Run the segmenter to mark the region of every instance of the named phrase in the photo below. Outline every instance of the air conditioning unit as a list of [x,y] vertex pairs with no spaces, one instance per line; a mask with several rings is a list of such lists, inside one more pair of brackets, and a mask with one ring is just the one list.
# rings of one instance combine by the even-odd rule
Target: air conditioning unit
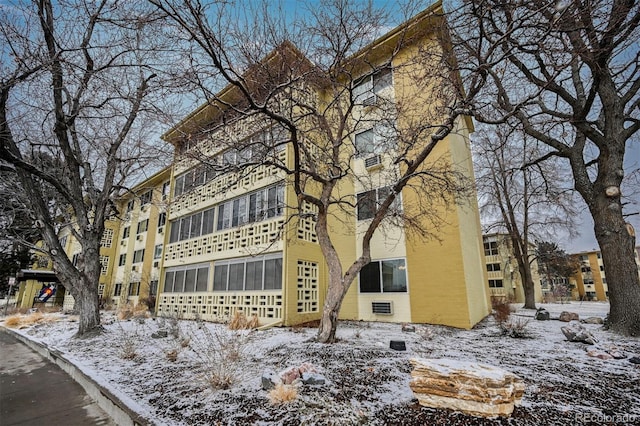
[[368,169],[381,165],[381,155],[377,154],[364,159],[364,163],[366,168]]
[[370,96],[365,99],[364,99],[361,101],[361,105],[366,106],[371,106],[376,104],[377,102],[377,98],[375,94],[371,94]]
[[393,306],[391,301],[376,301],[372,302],[372,311],[374,314],[383,315],[393,315]]
[[144,235],[141,234],[137,235],[136,239],[139,241],[142,241],[143,240],[143,236]]
[[158,233],[161,234],[164,232],[164,226],[162,226],[158,228]]

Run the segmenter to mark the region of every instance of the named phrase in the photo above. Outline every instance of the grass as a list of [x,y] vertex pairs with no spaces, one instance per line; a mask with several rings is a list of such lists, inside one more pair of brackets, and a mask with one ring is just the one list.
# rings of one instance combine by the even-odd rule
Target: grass
[[297,399],[298,395],[298,391],[296,387],[290,385],[286,385],[279,383],[269,392],[268,397],[272,405],[277,405],[289,403]]
[[253,315],[249,318],[241,311],[235,311],[230,321],[229,326],[229,330],[236,330],[253,329],[259,327],[259,323],[257,315]]

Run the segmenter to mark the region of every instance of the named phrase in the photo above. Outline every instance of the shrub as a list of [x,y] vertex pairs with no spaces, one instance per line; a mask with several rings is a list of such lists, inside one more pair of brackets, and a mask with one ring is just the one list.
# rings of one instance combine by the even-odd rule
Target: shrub
[[235,311],[230,321],[229,325],[229,329],[234,330],[238,330],[258,328],[259,324],[258,318],[256,315],[252,315],[249,319],[242,311]]
[[18,314],[16,314],[6,318],[4,321],[5,326],[9,328],[17,328],[21,325],[22,321],[22,316]]
[[511,306],[507,300],[503,298],[492,298],[492,302],[493,314],[494,318],[499,326],[504,323],[508,320],[512,312]]
[[501,323],[499,323],[499,327],[503,334],[513,338],[525,338],[530,337],[530,333],[526,328],[529,322],[529,319],[514,317],[516,318],[512,317],[507,320]]
[[177,359],[179,351],[179,350],[175,348],[173,349],[167,350],[166,353],[167,359],[172,362],[175,362]]
[[145,306],[147,310],[152,311],[154,311],[156,303],[156,297],[152,295],[151,296],[142,298],[139,301],[139,305]]
[[118,320],[126,320],[130,319],[133,315],[133,310],[131,306],[129,305],[122,305],[124,306],[119,306],[117,310],[117,316]]
[[118,329],[116,338],[114,342],[118,350],[118,354],[122,359],[131,360],[135,359],[137,356],[137,350],[140,339],[138,335],[137,329],[130,331],[125,330],[122,326],[122,324],[118,323],[119,328]]
[[271,390],[270,389],[268,396],[271,403],[275,405],[288,403],[294,401],[298,395],[298,391],[296,387],[290,385],[286,385],[279,383]]

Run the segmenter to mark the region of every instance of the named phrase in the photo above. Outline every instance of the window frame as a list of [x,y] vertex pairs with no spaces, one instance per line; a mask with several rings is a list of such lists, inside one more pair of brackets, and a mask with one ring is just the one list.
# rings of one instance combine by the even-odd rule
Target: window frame
[[[369,263],[362,268],[358,274],[358,294],[409,294],[409,278],[406,257],[398,257],[396,258],[372,259]],[[385,291],[385,286],[384,263],[397,262],[402,260],[403,264],[396,269],[404,271],[404,290],[389,290]],[[366,267],[375,263],[379,264],[377,268],[378,274],[378,291],[363,291],[361,276]],[[371,286],[367,288],[373,289],[373,287]],[[368,282],[366,286],[369,286]]]

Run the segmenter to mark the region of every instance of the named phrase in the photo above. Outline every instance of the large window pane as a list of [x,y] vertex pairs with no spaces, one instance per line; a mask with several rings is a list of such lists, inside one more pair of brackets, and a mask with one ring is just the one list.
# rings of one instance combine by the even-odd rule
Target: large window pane
[[246,269],[245,290],[251,291],[254,290],[262,290],[263,261],[257,261],[253,262],[247,262]]
[[180,221],[181,225],[180,226],[180,240],[185,240],[189,238],[190,228],[191,216],[187,216],[189,217],[182,218]]
[[264,290],[282,289],[282,259],[270,259],[265,261],[265,275]]
[[237,199],[232,202],[232,206],[233,206],[231,227],[237,227],[239,222],[239,205],[240,201],[241,200]]
[[[247,205],[248,197],[244,196],[246,197],[239,198],[238,203],[237,224],[240,225],[246,224],[248,220],[247,217]],[[235,208],[235,203],[234,205],[234,210]]]
[[386,260],[382,261],[382,269],[383,291],[386,292],[407,292],[406,269],[404,259],[399,259],[397,260]]
[[174,288],[174,292],[183,292],[184,288],[184,274],[185,276],[184,270],[179,270],[175,272]]
[[205,210],[203,214],[202,225],[202,235],[206,235],[211,233],[213,232],[214,220],[214,211],[215,211],[212,207],[212,209]]
[[357,195],[357,214],[358,220],[362,220],[369,219],[373,217],[376,210],[376,194],[375,190],[371,190]]
[[275,216],[276,215],[277,203],[277,195],[276,187],[272,187],[268,189],[268,204],[267,217],[270,218]]
[[179,228],[180,220],[170,221],[170,238],[169,242],[172,243],[179,241],[180,227]]
[[225,203],[225,204],[222,221],[222,229],[228,229],[231,227],[232,209],[232,202],[227,202],[229,203]]
[[256,206],[257,198],[257,194],[251,194],[249,198],[249,214],[248,221],[251,223],[256,221],[256,210],[257,204]]
[[214,268],[214,291],[227,291],[227,279],[228,265],[216,265]]
[[166,272],[165,276],[164,291],[165,292],[173,292],[174,272],[172,271],[168,271],[170,272]]
[[226,205],[222,204],[218,207],[218,211],[217,226],[216,228],[218,231],[223,229],[223,218],[224,214],[225,206]]
[[363,132],[356,134],[355,138],[355,142],[356,154],[360,156],[371,154],[375,152],[374,138],[374,132],[372,128]]
[[360,290],[361,293],[377,293],[381,291],[380,280],[380,262],[374,261],[364,266],[360,272],[359,278]]
[[187,292],[193,292],[195,291],[196,279],[197,270],[195,269],[189,269],[186,271],[185,278],[184,291]]
[[200,236],[201,234],[202,213],[201,212],[191,216],[190,234],[190,238],[194,238]]
[[202,267],[204,268],[199,268],[197,274],[196,291],[200,292],[203,291],[207,291],[208,281],[208,274],[209,268],[207,267]]
[[244,278],[244,269],[245,263],[242,263],[229,264],[229,285],[228,287],[229,291],[236,291],[243,290]]

